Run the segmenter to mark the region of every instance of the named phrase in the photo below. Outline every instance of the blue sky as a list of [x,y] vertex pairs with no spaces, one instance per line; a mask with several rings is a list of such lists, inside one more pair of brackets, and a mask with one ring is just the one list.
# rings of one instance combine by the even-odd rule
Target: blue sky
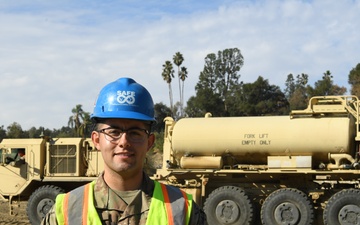
[[[189,73],[185,85],[185,100],[195,94],[194,88],[198,80],[199,73],[203,68],[205,55],[229,48],[239,47],[244,58],[244,64],[240,72],[240,81],[253,82],[261,75],[271,83],[283,88],[287,75],[305,73],[309,75],[309,84],[313,85],[327,69],[334,75],[334,82],[349,89],[347,81],[349,71],[360,62],[360,21],[358,17],[360,10],[360,0],[329,0],[309,1],[291,0],[251,1],[247,0],[235,1],[226,0],[188,1],[153,0],[149,1],[71,0],[54,1],[36,0],[29,1],[25,0],[10,1],[0,0],[0,87],[1,91],[0,104],[0,124],[6,127],[15,121],[25,129],[42,126],[52,129],[67,125],[73,107],[77,104],[82,104],[85,111],[91,112],[94,102],[99,91],[104,85],[122,76],[129,76],[148,88],[156,103],[161,102],[169,104],[167,84],[161,78],[162,66],[166,60],[170,60],[177,51],[181,52],[185,59],[183,66],[187,67]],[[173,85],[175,101],[179,100],[176,79]]]

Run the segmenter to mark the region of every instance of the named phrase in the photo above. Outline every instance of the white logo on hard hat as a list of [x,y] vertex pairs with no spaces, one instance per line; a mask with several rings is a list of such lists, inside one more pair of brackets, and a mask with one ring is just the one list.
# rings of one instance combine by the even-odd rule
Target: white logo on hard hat
[[135,92],[131,91],[117,91],[117,101],[121,104],[127,103],[128,104],[134,104],[135,100]]

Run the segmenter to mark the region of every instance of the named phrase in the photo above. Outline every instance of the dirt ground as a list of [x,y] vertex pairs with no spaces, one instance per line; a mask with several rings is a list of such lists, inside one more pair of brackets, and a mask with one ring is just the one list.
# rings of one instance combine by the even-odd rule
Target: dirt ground
[[26,212],[26,206],[27,202],[20,202],[19,207],[13,207],[14,215],[10,215],[9,212],[9,207],[8,202],[1,202],[0,200],[0,225],[30,225],[30,223],[27,217]]

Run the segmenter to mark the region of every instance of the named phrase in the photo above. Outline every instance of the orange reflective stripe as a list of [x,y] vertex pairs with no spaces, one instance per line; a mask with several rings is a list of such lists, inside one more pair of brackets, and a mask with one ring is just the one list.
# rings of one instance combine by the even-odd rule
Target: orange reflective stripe
[[94,205],[94,199],[93,192],[95,181],[90,183],[73,190],[65,194],[61,194],[56,197],[55,207],[57,224],[62,225],[97,225],[102,223]]
[[83,219],[82,223],[83,225],[87,225],[88,208],[89,189],[90,185],[91,184],[87,184],[86,186],[85,184],[84,193],[83,205],[82,216],[82,221]]
[[168,193],[168,192],[166,187],[167,186],[162,183],[160,183],[161,185],[162,190],[164,198],[164,202],[167,213],[168,221],[168,225],[174,225],[173,217],[172,213],[172,209],[171,204]]
[[68,225],[68,205],[69,195],[71,194],[67,193],[64,198],[63,209],[64,221],[64,225]]
[[180,192],[182,193],[184,200],[185,198],[184,209],[185,210],[184,217],[184,221],[187,221],[187,218],[189,203],[187,194],[183,191]]

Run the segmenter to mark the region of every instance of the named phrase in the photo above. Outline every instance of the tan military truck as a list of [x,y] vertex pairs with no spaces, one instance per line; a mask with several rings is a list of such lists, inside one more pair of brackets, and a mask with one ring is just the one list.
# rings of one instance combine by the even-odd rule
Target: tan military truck
[[[360,194],[359,145],[360,141],[359,122],[359,99],[355,96],[320,96],[311,98],[306,109],[293,111],[287,116],[237,117],[218,118],[208,115],[204,118],[186,118],[175,121],[170,118],[166,118],[162,168],[158,169],[154,175],[154,179],[179,187],[192,194],[196,202],[204,207],[210,225],[260,224],[283,225],[309,225],[313,224],[342,225],[354,225],[360,222]],[[102,171],[103,167],[99,152],[91,146],[91,141],[78,138],[63,138],[53,139],[45,138],[39,139],[4,139],[0,144],[0,200],[7,201],[11,210],[13,200],[28,200],[27,214],[32,224],[37,224],[53,204],[57,194],[77,187],[92,180]]]
[[204,207],[210,225],[260,224],[273,225],[307,225],[316,224],[339,225],[351,225],[360,224],[360,194],[359,145],[360,141],[359,124],[359,99],[355,96],[321,96],[311,98],[306,109],[293,111],[287,116],[232,117],[222,118],[207,116],[203,118],[183,118],[176,122],[171,118],[166,118],[166,124],[162,168],[157,170],[154,179],[182,188],[193,195],[197,202]]
[[75,188],[96,178],[103,169],[103,162],[100,154],[92,145],[91,140],[87,140],[80,138],[52,138],[45,137],[36,139],[4,139],[0,144],[0,200],[8,202],[10,213],[12,213],[14,203],[23,200],[28,200],[26,212],[30,221],[33,225],[38,225],[44,216],[54,203],[56,195]]

